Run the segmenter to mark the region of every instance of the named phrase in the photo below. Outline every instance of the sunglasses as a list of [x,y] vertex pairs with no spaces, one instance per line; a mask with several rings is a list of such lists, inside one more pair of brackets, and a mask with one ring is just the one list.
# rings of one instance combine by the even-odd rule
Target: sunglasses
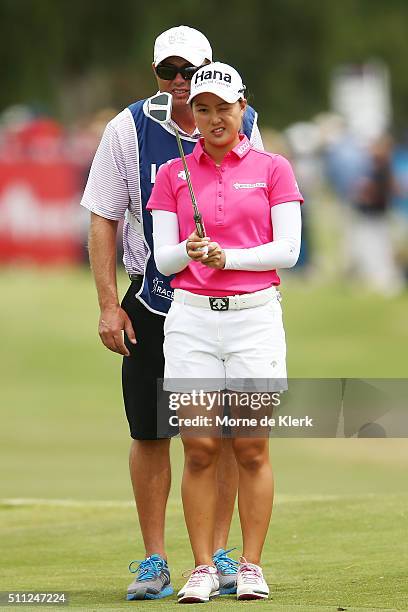
[[193,76],[197,71],[200,67],[193,66],[189,65],[181,67],[176,66],[171,64],[159,64],[155,69],[157,75],[160,79],[167,80],[172,80],[180,73],[184,80],[191,80]]

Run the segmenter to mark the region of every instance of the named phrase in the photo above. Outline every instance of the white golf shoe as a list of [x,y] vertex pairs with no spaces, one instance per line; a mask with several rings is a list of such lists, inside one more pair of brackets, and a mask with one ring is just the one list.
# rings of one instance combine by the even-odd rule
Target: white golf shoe
[[193,570],[188,580],[182,589],[178,592],[178,603],[201,603],[208,602],[210,598],[219,594],[219,581],[216,567],[205,565],[200,565]]
[[269,588],[263,576],[262,569],[257,565],[248,563],[244,557],[241,557],[237,575],[237,599],[240,600],[267,599],[269,595]]

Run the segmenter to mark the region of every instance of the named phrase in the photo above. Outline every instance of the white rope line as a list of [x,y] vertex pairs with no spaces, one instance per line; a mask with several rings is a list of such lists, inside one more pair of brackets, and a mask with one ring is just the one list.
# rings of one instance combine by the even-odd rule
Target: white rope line
[[[0,506],[31,506],[70,507],[121,508],[135,508],[135,501],[107,500],[86,500],[64,499],[23,498],[4,498],[0,500]],[[303,495],[279,494],[275,498],[274,504],[304,502],[325,502],[350,499],[351,500],[369,498],[374,497],[374,494],[356,495],[321,495],[317,494]],[[175,500],[169,500],[168,505],[179,505],[179,501]]]

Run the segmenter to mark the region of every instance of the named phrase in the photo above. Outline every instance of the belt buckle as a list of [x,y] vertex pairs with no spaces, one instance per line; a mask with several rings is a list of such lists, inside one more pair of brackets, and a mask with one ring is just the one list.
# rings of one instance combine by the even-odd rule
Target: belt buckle
[[229,308],[229,298],[217,297],[209,297],[209,301],[211,310],[216,311],[227,311]]

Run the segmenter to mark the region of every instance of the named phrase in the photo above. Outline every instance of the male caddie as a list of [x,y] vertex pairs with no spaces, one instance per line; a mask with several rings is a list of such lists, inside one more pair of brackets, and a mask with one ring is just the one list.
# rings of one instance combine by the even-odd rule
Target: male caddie
[[[152,218],[146,207],[159,167],[170,159],[179,157],[176,140],[172,127],[179,129],[185,153],[191,153],[199,137],[188,101],[192,76],[200,66],[212,61],[212,49],[206,37],[195,29],[180,25],[164,32],[155,40],[153,70],[160,91],[172,93],[172,125],[161,125],[148,116],[145,100],[137,101],[117,115],[107,126],[95,156],[81,204],[91,211],[89,242],[90,259],[100,306],[99,333],[104,346],[124,356],[122,370],[123,397],[132,440],[129,462],[132,482],[146,557],[134,570],[135,579],[128,589],[128,599],[158,599],[173,594],[164,542],[165,510],[170,487],[169,438],[159,439],[157,413],[157,379],[163,378],[163,322],[172,300],[171,279],[160,274],[156,268],[153,255]],[[226,545],[237,488],[237,471],[231,448],[231,440],[226,440],[220,461],[217,490],[222,491],[217,507],[217,526],[214,544],[214,561],[219,574],[221,594],[237,592],[235,582],[238,563],[227,556]],[[118,222],[125,218],[123,231],[124,263],[131,283],[121,305],[118,298],[116,278],[116,238]],[[255,111],[249,107],[241,129],[257,148],[263,148]]]

